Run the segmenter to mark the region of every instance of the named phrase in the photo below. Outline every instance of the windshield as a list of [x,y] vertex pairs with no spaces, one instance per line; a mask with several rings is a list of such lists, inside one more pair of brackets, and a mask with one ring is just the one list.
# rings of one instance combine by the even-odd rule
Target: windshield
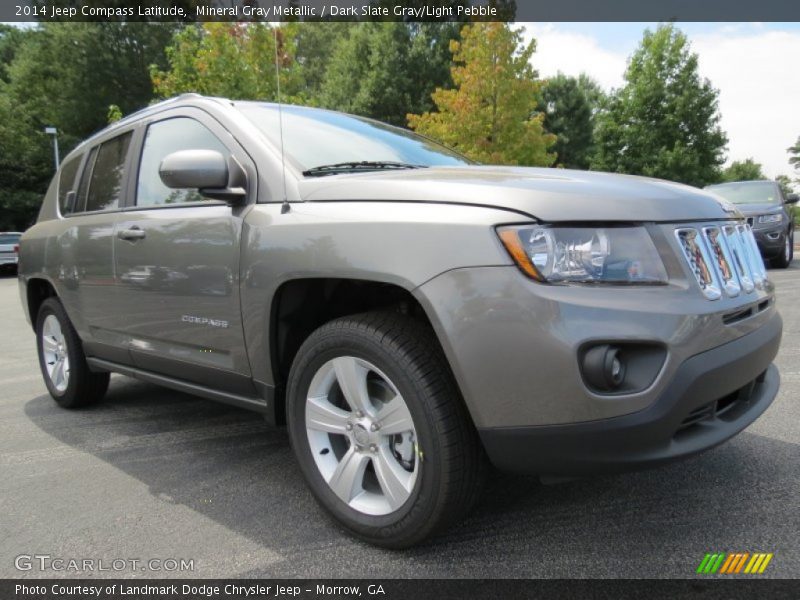
[[[301,171],[305,172],[323,166],[367,162],[382,168],[379,163],[400,163],[417,166],[438,166],[471,164],[469,160],[439,144],[406,130],[363,118],[325,110],[288,105],[282,105],[282,111],[284,148],[287,160]],[[277,104],[236,103],[237,107],[272,144],[279,148],[281,136]]]
[[739,182],[708,186],[706,189],[721,196],[730,202],[737,204],[765,204],[776,205],[780,204],[778,189],[775,183],[770,181],[752,181],[750,182]]

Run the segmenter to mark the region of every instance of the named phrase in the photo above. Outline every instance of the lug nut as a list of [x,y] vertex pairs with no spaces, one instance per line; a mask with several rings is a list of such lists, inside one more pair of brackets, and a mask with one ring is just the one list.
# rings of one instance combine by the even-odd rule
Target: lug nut
[[362,411],[361,410],[357,410],[355,413],[356,417],[358,418],[362,418],[364,415]]
[[347,422],[345,427],[347,431],[351,431],[353,428],[353,424],[349,422]]
[[374,453],[376,453],[378,449],[376,445],[374,444],[373,443],[370,447],[370,451]]
[[379,430],[380,428],[380,427],[379,423],[373,422],[370,427],[370,431],[374,432]]

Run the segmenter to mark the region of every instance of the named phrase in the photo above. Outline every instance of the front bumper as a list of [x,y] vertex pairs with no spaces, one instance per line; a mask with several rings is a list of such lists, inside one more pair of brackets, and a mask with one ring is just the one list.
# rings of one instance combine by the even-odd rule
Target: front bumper
[[774,258],[781,255],[785,248],[786,232],[785,225],[778,225],[780,226],[761,229],[752,229],[758,246],[763,258],[767,259]]
[[779,372],[772,362],[777,353],[781,337],[781,320],[777,314],[760,329],[729,343],[693,356],[681,364],[659,398],[646,409],[624,416],[596,421],[556,426],[485,428],[478,430],[491,461],[502,470],[557,476],[584,475],[653,466],[692,455],[720,444],[740,432],[758,418],[772,402],[779,388]]

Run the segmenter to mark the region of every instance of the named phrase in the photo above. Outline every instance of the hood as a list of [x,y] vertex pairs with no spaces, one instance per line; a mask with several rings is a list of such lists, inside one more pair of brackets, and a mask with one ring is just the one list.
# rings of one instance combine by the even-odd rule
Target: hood
[[752,216],[764,214],[773,214],[782,212],[783,208],[781,205],[777,205],[773,203],[754,203],[750,204],[736,204],[736,208],[745,216]]
[[557,169],[509,167],[466,166],[462,167],[439,167],[340,175],[303,179],[299,185],[302,199],[308,201],[409,201],[468,204],[497,207],[525,214],[546,222],[569,221],[648,221],[663,222],[687,220],[705,220],[740,217],[735,208],[718,196],[693,187],[661,180],[625,175]]

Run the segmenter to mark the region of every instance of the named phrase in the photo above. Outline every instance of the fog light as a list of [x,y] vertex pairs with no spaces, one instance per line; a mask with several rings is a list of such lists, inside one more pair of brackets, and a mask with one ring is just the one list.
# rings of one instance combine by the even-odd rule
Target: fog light
[[583,360],[583,372],[587,382],[592,388],[604,391],[611,391],[619,388],[625,378],[626,367],[618,347],[604,344],[592,348],[585,353]]

